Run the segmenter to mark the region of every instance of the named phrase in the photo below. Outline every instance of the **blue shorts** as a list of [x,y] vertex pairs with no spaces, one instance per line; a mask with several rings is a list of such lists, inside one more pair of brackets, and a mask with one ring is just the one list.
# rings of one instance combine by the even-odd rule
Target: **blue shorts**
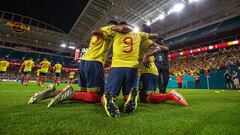
[[140,90],[140,97],[144,97],[143,98],[152,93],[154,93],[157,87],[158,83],[158,76],[150,73],[143,73],[145,74],[141,74],[140,79],[139,92]]
[[73,79],[75,78],[70,78],[71,81],[75,80]]
[[89,61],[81,60],[79,66],[79,77],[78,84],[79,82],[80,91],[96,92],[102,94],[104,89],[104,71],[103,64],[101,62],[95,61]]
[[40,76],[47,77],[47,73],[40,72]]
[[6,75],[6,71],[0,71],[0,75],[5,76]]
[[137,74],[137,69],[135,68],[122,68],[124,67],[119,68],[115,67],[117,68],[111,68],[110,71],[106,86],[104,92],[109,92],[111,96],[116,97],[118,97],[121,89],[122,87],[123,94],[124,96],[129,94],[131,89],[138,86],[136,86]]
[[60,78],[61,77],[61,73],[55,73],[55,78]]
[[24,70],[22,73],[24,76],[31,75],[31,71],[24,72]]

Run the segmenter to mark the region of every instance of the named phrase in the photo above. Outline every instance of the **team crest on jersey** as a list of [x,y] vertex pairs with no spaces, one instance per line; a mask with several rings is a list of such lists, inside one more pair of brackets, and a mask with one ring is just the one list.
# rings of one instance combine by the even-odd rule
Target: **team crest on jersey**
[[100,39],[100,37],[98,36],[93,36],[91,40],[91,44],[93,44],[94,45],[99,43]]
[[30,31],[30,26],[26,25],[22,23],[16,22],[11,22],[9,21],[5,24],[10,27],[11,27],[11,28],[14,33],[21,34],[25,33],[26,31]]

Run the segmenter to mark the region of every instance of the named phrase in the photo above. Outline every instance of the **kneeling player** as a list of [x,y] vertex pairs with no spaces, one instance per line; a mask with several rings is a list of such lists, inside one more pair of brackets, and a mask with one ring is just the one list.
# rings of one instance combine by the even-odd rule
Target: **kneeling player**
[[[154,56],[145,57],[147,56],[146,54],[150,49],[150,52],[154,52],[155,51],[151,51],[151,47],[147,48],[149,46],[154,43],[153,42],[153,41],[149,39],[141,43],[141,50],[139,56],[141,62],[141,57],[145,63],[141,63],[140,66],[141,71],[140,82],[140,100],[141,102],[154,103],[159,103],[170,99],[171,100],[175,101],[184,106],[186,106],[188,105],[186,101],[182,95],[181,94],[174,90],[170,91],[170,93],[168,94],[160,94],[154,93],[157,87],[158,83],[158,70],[154,62],[155,61]],[[143,29],[141,31],[148,33],[152,32],[150,27],[146,25],[142,25],[141,29]],[[160,45],[158,45],[161,49],[163,51],[167,49],[169,49],[165,47]],[[147,60],[147,64],[146,62]]]
[[[107,58],[108,51],[110,50],[111,44],[111,39],[108,39],[101,36],[92,36],[90,43],[89,48],[86,54],[81,60],[80,64],[79,65],[79,81],[80,91],[74,92],[73,93],[73,88],[70,86],[67,87],[53,99],[51,101],[48,106],[49,107],[56,105],[56,104],[69,99],[73,100],[84,101],[89,103],[93,103],[100,102],[101,96],[103,92],[104,86],[104,71],[103,66]],[[111,30],[112,26],[118,24],[114,21],[110,21],[108,26],[107,26],[100,28],[105,30],[107,30],[105,31]],[[49,93],[47,92],[52,91],[54,90],[47,90],[49,91],[42,92],[36,95],[44,95],[44,93]],[[32,103],[31,99],[34,99],[39,96],[33,96],[28,103]],[[56,92],[50,92],[51,93],[55,93],[56,95]],[[39,97],[47,97],[45,96],[41,96]]]
[[150,64],[151,64],[150,68],[147,68],[143,66],[141,68],[142,73],[140,77],[140,87],[139,85],[140,91],[140,101],[146,103],[159,103],[163,102],[167,100],[171,100],[180,104],[184,106],[188,106],[188,104],[184,97],[179,93],[175,90],[171,90],[168,94],[163,94],[155,93],[156,87],[157,89],[158,79],[158,72],[156,67],[154,63],[154,57],[150,57]]
[[[33,59],[32,58],[28,58],[30,59],[24,61],[20,68],[19,73],[22,73],[21,80],[21,82],[22,86],[24,82],[24,78],[26,77],[26,86],[28,86],[30,79],[32,68],[34,65]],[[22,72],[22,70],[23,66],[24,68]]]

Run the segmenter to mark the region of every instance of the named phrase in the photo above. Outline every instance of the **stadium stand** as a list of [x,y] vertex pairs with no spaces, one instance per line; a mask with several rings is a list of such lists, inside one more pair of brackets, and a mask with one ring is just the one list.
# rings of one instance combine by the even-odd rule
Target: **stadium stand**
[[187,75],[193,75],[196,73],[200,73],[202,74],[206,72],[206,71],[211,72],[216,71],[239,65],[240,55],[240,46],[232,46],[234,47],[225,48],[217,50],[209,51],[202,54],[203,53],[199,53],[197,54],[184,56],[175,58],[171,58],[170,63],[170,72],[172,76],[177,76],[178,74]]

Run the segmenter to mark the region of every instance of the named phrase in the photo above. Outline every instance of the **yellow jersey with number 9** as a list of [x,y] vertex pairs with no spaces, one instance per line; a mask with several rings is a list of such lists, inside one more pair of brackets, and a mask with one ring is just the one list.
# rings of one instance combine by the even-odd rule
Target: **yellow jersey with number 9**
[[111,36],[113,36],[113,52],[112,63],[111,67],[123,67],[136,68],[138,67],[139,51],[141,42],[149,38],[149,34],[142,32],[134,33],[136,32],[130,32],[126,34],[124,34],[116,32],[112,32],[108,35]]
[[41,67],[41,72],[44,73],[48,73],[48,70],[51,65],[52,64],[48,61],[43,61],[40,63]]
[[154,61],[155,61],[155,60],[154,56],[150,56],[149,59],[150,63],[150,67],[148,68],[145,67],[142,63],[143,56],[146,54],[149,49],[150,45],[154,44],[153,43],[153,41],[149,39],[145,40],[145,41],[141,43],[140,53],[139,55],[141,64],[140,65],[141,74],[148,73],[156,75],[158,75],[158,71]]
[[[98,61],[102,63],[104,65],[106,61],[108,52],[109,52],[110,48],[112,44],[112,40],[110,38],[106,38],[98,36],[92,36],[91,39],[88,50],[83,58],[81,58],[82,60],[91,61]],[[102,32],[103,31],[107,31],[107,32],[111,31],[111,29],[113,25],[108,25],[110,26],[101,27]]]
[[2,61],[0,61],[0,71],[1,71],[5,72],[7,69],[9,65],[9,62],[4,60]]
[[23,62],[24,68],[23,72],[28,72],[32,71],[32,67],[34,66],[34,62],[31,60],[26,60]]

